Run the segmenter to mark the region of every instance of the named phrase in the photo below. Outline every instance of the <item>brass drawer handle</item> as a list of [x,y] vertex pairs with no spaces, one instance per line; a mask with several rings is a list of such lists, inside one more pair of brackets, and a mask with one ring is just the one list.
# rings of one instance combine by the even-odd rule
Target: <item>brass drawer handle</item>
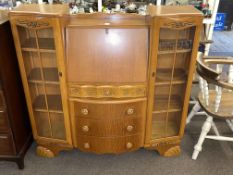
[[8,139],[8,137],[6,136],[0,136],[0,139]]
[[127,142],[126,144],[126,148],[129,149],[130,149],[134,146],[133,145],[131,142]]
[[89,127],[86,125],[82,127],[82,131],[84,132],[88,132],[89,131]]
[[105,22],[104,25],[108,26],[108,25],[112,24],[109,22]]
[[127,114],[130,115],[134,114],[134,109],[133,108],[129,108],[127,111]]
[[128,125],[126,129],[127,129],[128,132],[132,132],[134,128],[132,125]]
[[82,110],[81,108],[81,113],[84,115],[88,115],[89,112],[87,108],[83,108]]
[[86,149],[90,149],[90,145],[87,141],[85,144],[84,142],[84,148]]

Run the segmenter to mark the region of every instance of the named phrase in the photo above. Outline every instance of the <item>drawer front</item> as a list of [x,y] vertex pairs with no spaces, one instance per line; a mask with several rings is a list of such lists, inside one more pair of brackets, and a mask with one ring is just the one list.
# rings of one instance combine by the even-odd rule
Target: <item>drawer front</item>
[[86,100],[73,102],[74,104],[73,108],[74,114],[72,114],[76,117],[82,117],[94,119],[104,120],[108,120],[120,118],[133,117],[145,117],[146,109],[146,98],[142,98],[142,99],[131,100],[111,101],[104,101]]
[[132,135],[134,136],[116,137],[111,137],[107,138],[103,137],[81,136],[78,137],[78,141],[76,146],[82,151],[98,153],[98,154],[109,153],[120,153],[132,151],[136,150],[143,146],[143,136],[141,135]]
[[113,86],[102,86],[86,85],[82,85],[70,84],[69,87],[69,96],[72,97],[82,98],[82,97],[101,98],[109,97],[114,98],[134,98],[145,97],[146,95],[146,86],[144,85],[133,85]]
[[0,107],[0,132],[3,131],[9,130],[8,129],[8,125],[7,114],[5,110],[6,109],[1,109]]
[[0,134],[0,155],[13,155],[15,154],[13,142],[12,137],[10,134]]
[[144,122],[144,118],[127,117],[126,119],[108,120],[102,120],[88,119],[81,117],[83,118],[76,118],[76,135],[85,135],[92,136],[107,137],[122,136],[138,134],[142,134],[145,123]]

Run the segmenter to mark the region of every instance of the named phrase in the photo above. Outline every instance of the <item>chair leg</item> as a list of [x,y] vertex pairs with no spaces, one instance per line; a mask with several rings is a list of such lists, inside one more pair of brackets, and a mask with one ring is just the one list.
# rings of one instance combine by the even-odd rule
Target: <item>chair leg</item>
[[229,119],[226,119],[226,121],[230,129],[233,131],[233,121]]
[[200,109],[201,108],[198,102],[197,102],[192,109],[187,118],[186,123],[186,124],[190,123],[190,122],[193,117]]
[[202,145],[204,141],[206,136],[210,130],[212,124],[213,118],[211,116],[207,115],[207,118],[202,127],[202,129],[201,133],[199,137],[199,139],[197,143],[194,147],[194,151],[192,157],[192,159],[196,160],[200,151],[202,150]]

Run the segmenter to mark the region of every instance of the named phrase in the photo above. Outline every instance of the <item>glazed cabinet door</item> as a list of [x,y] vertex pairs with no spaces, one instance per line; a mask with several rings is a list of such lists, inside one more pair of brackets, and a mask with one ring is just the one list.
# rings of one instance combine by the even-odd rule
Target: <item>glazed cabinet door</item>
[[61,33],[59,27],[59,23],[57,19],[49,18],[42,18],[16,17],[11,21],[15,42],[17,49],[18,59],[20,66],[25,92],[30,113],[31,121],[35,138],[44,139],[55,139],[62,142],[67,142],[71,143],[69,128],[68,114],[65,90],[65,83],[63,71],[64,66],[63,63],[63,55],[61,37],[60,38]]
[[183,134],[185,118],[187,114],[187,108],[191,86],[192,76],[195,64],[195,60],[197,52],[198,40],[198,35],[200,28],[198,25],[199,21],[194,18],[180,18],[179,20],[175,18],[162,18],[154,22],[157,27],[155,33],[159,33],[159,37],[153,38],[155,54],[151,61],[150,74],[150,80],[148,112],[150,123],[149,130],[147,130],[147,142],[150,143],[159,139],[166,138],[170,138],[176,136],[181,137]]

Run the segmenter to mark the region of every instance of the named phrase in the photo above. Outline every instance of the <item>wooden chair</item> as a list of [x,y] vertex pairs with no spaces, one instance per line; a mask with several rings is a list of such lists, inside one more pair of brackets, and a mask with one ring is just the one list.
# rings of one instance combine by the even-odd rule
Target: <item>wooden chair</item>
[[[197,115],[205,115],[205,112],[204,111],[200,111],[201,108],[196,97],[191,97],[190,101],[189,102],[190,105],[193,105],[192,109],[188,115],[187,119],[186,120],[186,124],[189,124],[192,118]],[[206,37],[204,38],[202,38],[201,42],[200,40],[199,48],[198,57],[205,55],[206,51],[206,45],[211,44],[214,42],[211,40],[207,40]],[[201,81],[199,76],[195,71],[193,81],[193,85],[195,84],[199,84],[200,86],[199,81]],[[205,28],[206,28],[204,24],[203,28],[204,30],[204,34],[202,35],[206,36],[205,32]]]
[[[233,57],[212,57],[204,56],[200,54],[197,60],[197,68],[196,70],[199,75],[199,82],[200,92],[198,96],[198,103],[196,104],[191,112],[193,116],[202,108],[204,114],[208,117],[207,118],[202,127],[202,130],[197,143],[194,147],[194,151],[192,157],[192,159],[196,160],[199,153],[202,149],[202,145],[205,139],[205,138],[223,141],[233,141],[233,137],[225,137],[220,135],[218,130],[216,126],[213,121],[213,118],[225,119],[227,123],[233,132],[233,70]],[[216,135],[207,135],[210,130],[211,125]]]

